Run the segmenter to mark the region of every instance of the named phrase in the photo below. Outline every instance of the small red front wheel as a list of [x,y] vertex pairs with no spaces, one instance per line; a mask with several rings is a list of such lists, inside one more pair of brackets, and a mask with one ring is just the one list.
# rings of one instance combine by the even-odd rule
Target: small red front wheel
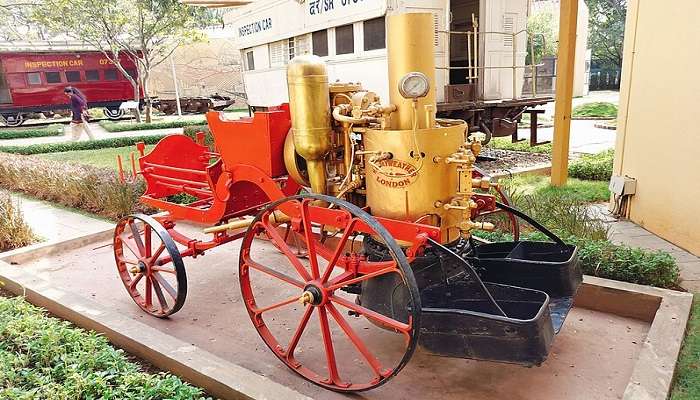
[[138,306],[147,313],[160,318],[164,318],[178,311],[184,304],[187,293],[187,279],[183,261],[176,244],[166,229],[154,219],[145,215],[139,214],[125,217],[120,220],[115,229],[113,243],[115,259],[119,275],[127,291]]
[[[255,328],[263,340],[276,356],[293,371],[312,383],[334,391],[351,392],[372,389],[387,382],[407,364],[417,346],[420,323],[420,297],[412,271],[403,252],[389,233],[375,218],[352,204],[333,197],[317,195],[297,195],[274,202],[259,214],[249,228],[243,240],[239,261],[239,277],[243,300]],[[300,258],[273,220],[276,213],[284,213],[290,217],[289,228],[306,250],[306,257]],[[388,256],[380,260],[368,257],[363,247],[364,237],[371,237],[388,249]],[[333,232],[331,238],[325,232]],[[324,205],[316,205],[320,200]]]

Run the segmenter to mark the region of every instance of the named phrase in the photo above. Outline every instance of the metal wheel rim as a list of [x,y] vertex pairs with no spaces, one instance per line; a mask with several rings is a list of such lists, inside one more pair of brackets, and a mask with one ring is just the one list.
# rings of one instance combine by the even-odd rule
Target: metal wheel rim
[[[177,246],[165,228],[153,218],[142,214],[137,214],[122,218],[116,226],[113,242],[115,261],[119,275],[125,288],[135,303],[145,312],[159,318],[165,318],[179,311],[185,303],[187,292],[187,279],[183,261]],[[124,242],[129,237],[126,233],[126,226],[132,233],[135,227],[141,233],[137,226],[137,220],[143,224],[143,238],[139,235],[141,246],[134,239],[134,245],[130,246]],[[134,268],[134,264],[129,262],[125,255],[129,252],[140,261],[144,261],[147,267],[146,271],[131,275],[130,268]],[[150,254],[146,253],[146,246],[151,246],[150,241],[155,233],[161,242],[161,246]],[[175,288],[161,275],[167,273],[175,275],[177,287]],[[145,278],[145,286],[150,286],[150,290],[146,288],[142,294],[138,289],[137,284]],[[169,262],[156,266],[154,261],[158,261],[169,258]],[[172,270],[161,267],[172,263]],[[156,311],[157,301],[160,305],[160,312]],[[146,233],[150,231],[151,238],[147,239]],[[149,295],[152,308],[148,307]],[[167,304],[167,308],[163,307],[163,302]],[[140,253],[142,260],[136,253]]]
[[[278,359],[307,381],[330,390],[341,392],[358,392],[372,389],[384,384],[399,373],[408,362],[414,353],[418,343],[420,328],[420,297],[415,279],[409,264],[399,246],[386,229],[382,226],[370,215],[354,205],[343,200],[323,195],[298,195],[285,198],[272,203],[264,210],[258,214],[243,238],[239,259],[239,280],[245,305],[254,326],[263,341]],[[255,312],[251,309],[255,304],[255,299],[251,305],[249,294],[245,292],[250,290],[250,282],[247,277],[249,265],[247,260],[250,243],[256,235],[255,227],[267,210],[273,210],[276,206],[289,201],[302,201],[306,199],[318,200],[337,205],[342,209],[365,221],[373,222],[377,225],[371,227],[380,235],[395,258],[397,268],[402,272],[409,294],[413,308],[409,308],[410,318],[410,331],[403,356],[387,375],[376,381],[365,384],[353,385],[344,387],[333,382],[325,382],[318,380],[320,376],[294,359],[286,359],[281,346],[273,336],[274,342],[270,341],[271,334],[267,328],[262,328],[256,319]],[[308,321],[315,307],[307,305],[304,317]],[[323,306],[316,309],[323,310]],[[306,327],[302,328],[301,335]],[[291,364],[296,361],[298,365]],[[322,310],[317,313],[322,315]]]

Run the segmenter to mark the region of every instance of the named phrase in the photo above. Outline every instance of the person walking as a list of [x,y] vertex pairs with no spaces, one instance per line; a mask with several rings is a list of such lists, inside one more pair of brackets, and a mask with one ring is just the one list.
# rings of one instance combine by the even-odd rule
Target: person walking
[[70,124],[72,135],[72,141],[78,141],[84,131],[91,141],[95,139],[91,131],[86,117],[87,111],[87,102],[83,93],[75,87],[68,86],[64,89],[64,93],[70,98],[70,105],[72,113],[72,119]]

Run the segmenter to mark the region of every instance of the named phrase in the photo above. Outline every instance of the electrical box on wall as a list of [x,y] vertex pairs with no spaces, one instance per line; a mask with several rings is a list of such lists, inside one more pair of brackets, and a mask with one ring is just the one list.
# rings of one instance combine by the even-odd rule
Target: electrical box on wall
[[631,195],[635,194],[636,188],[636,179],[626,176],[612,176],[609,184],[609,188],[611,192],[618,196],[622,196]]

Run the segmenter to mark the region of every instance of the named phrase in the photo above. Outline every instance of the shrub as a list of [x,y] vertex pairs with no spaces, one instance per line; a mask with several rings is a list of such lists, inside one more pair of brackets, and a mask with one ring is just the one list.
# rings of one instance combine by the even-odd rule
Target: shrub
[[31,229],[24,221],[23,216],[17,204],[13,201],[9,195],[0,193],[0,215],[3,215],[0,219],[0,251],[5,251],[25,246],[34,242],[38,239],[34,234]]
[[46,153],[63,152],[77,150],[85,150],[131,146],[138,142],[144,142],[147,144],[155,144],[166,135],[146,135],[144,136],[120,137],[115,138],[84,141],[38,144],[23,146],[6,146],[0,147],[0,152],[28,155]]
[[39,128],[11,129],[0,131],[0,140],[12,139],[27,138],[38,137],[59,136],[63,134],[64,126],[60,124],[54,124]]
[[588,154],[584,155],[579,159],[570,163],[568,170],[571,177],[590,180],[609,181],[612,175],[614,155],[614,150],[611,149],[600,153],[590,155]]
[[499,137],[491,140],[487,146],[491,148],[496,149],[527,152],[534,153],[542,153],[551,154],[552,148],[551,143],[539,145],[534,147],[530,146],[528,141],[524,141],[513,143],[512,142],[510,137],[507,138]]
[[615,104],[607,102],[593,102],[582,104],[573,108],[572,113],[573,118],[580,117],[593,118],[597,117],[602,118],[613,118],[617,116],[618,108]]
[[149,210],[138,202],[138,198],[144,191],[144,182],[140,179],[134,182],[121,183],[115,171],[86,165],[46,160],[35,157],[0,153],[0,186],[11,190],[25,192],[35,197],[67,206],[82,209],[112,219],[118,219],[133,212],[144,212]]
[[6,399],[202,399],[202,390],[183,382],[177,377],[167,373],[147,373],[142,371],[139,365],[129,361],[124,351],[111,346],[105,337],[73,326],[69,323],[46,315],[43,310],[28,303],[19,297],[13,298],[0,298],[0,390],[0,398]]
[[103,128],[109,132],[119,132],[141,130],[159,129],[176,128],[180,128],[191,125],[195,125],[206,124],[206,120],[202,119],[203,120],[180,120],[145,123],[126,122],[100,121],[99,123]]

